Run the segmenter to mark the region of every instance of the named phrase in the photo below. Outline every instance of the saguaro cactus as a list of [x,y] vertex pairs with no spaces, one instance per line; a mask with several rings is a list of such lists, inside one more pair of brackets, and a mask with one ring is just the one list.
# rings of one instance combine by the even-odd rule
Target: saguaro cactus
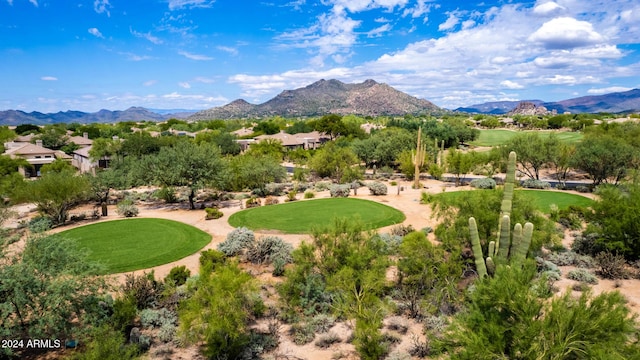
[[472,216],[469,220],[469,227],[473,253],[475,259],[476,269],[480,277],[484,277],[488,275],[492,275],[495,271],[496,264],[506,264],[512,262],[520,262],[525,259],[530,246],[533,230],[533,224],[527,222],[524,227],[520,224],[514,225],[513,235],[511,234],[510,215],[512,208],[512,202],[515,183],[515,171],[516,155],[514,151],[509,154],[509,161],[507,167],[507,171],[498,230],[498,236],[497,241],[490,241],[488,248],[488,253],[485,259],[479,237],[476,222]]
[[414,183],[413,188],[420,188],[420,169],[424,164],[426,157],[426,144],[423,145],[421,142],[421,127],[419,127],[417,141],[416,150],[412,152],[412,160],[414,164]]

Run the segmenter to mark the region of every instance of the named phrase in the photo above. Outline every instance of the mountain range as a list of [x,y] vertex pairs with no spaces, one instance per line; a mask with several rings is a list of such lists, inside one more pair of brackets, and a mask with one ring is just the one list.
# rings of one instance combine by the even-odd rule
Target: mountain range
[[[186,119],[191,121],[207,119],[258,118],[271,116],[296,117],[316,116],[331,113],[346,115],[351,114],[366,116],[418,114],[435,114],[449,111],[435,105],[429,101],[406,94],[388,85],[371,80],[367,80],[362,83],[348,84],[333,79],[317,81],[305,87],[292,90],[285,90],[273,98],[261,104],[252,104],[242,99],[236,100],[226,105],[196,112],[182,109],[168,110],[148,109],[140,107],[132,107],[123,111],[102,110],[91,113],[76,111],[69,111],[53,113],[27,112],[16,110],[0,111],[0,125],[16,125],[28,123],[40,125],[59,123],[94,123],[113,123],[123,121],[164,121],[171,118]],[[461,112],[491,114],[505,114],[514,109],[523,101],[561,113],[636,112],[640,111],[640,89],[634,89],[629,91],[581,97],[554,102],[545,102],[541,100],[531,100],[490,102],[458,108],[453,111]]]
[[455,109],[455,111],[473,113],[493,114],[498,115],[505,114],[513,110],[522,102],[527,102],[532,103],[537,106],[543,106],[550,111],[554,110],[560,114],[567,112],[570,113],[607,113],[640,112],[640,89],[633,89],[625,92],[616,92],[607,94],[581,97],[564,100],[556,102],[545,102],[541,100],[532,100],[510,101],[490,102],[463,107]]
[[333,113],[344,115],[351,114],[366,116],[395,115],[413,114],[417,115],[445,111],[429,101],[408,95],[386,84],[379,83],[373,80],[367,80],[362,83],[347,84],[337,80],[326,80],[322,79],[305,87],[292,90],[285,90],[267,102],[256,105],[251,104],[242,99],[236,100],[227,105],[198,112],[190,116],[187,120],[217,119],[278,116],[288,117],[315,116]]

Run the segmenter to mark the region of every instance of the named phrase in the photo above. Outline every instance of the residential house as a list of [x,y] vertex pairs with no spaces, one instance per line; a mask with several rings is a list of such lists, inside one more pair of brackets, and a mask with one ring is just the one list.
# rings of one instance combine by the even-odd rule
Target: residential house
[[274,139],[280,141],[285,148],[290,149],[302,148],[305,149],[315,149],[322,144],[330,139],[329,137],[322,133],[315,131],[308,133],[289,134],[281,130],[279,133],[271,135],[261,135],[256,137],[255,141],[259,142],[265,139]]
[[53,162],[57,159],[61,159],[67,161],[71,161],[71,157],[63,152],[58,150],[53,150],[43,147],[41,140],[36,140],[36,144],[15,142],[11,142],[5,143],[5,154],[13,158],[23,158],[32,166],[26,167],[20,167],[19,172],[26,177],[37,177],[41,175],[40,171],[42,166]]

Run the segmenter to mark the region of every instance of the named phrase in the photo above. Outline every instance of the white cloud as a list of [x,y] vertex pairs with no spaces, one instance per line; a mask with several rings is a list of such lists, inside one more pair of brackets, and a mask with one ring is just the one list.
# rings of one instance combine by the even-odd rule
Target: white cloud
[[367,32],[367,37],[373,38],[374,37],[379,37],[383,36],[383,34],[391,30],[391,28],[392,28],[390,24],[385,24],[381,26]]
[[134,30],[130,27],[130,33],[136,37],[145,39],[157,45],[162,44],[163,42],[159,37],[153,36],[150,32],[146,33],[141,33]]
[[232,55],[238,55],[238,49],[233,47],[223,46],[217,46],[216,48],[221,51],[226,52]]
[[445,22],[440,24],[438,28],[438,30],[442,31],[446,31],[450,30],[456,26],[460,21],[456,14],[452,13],[449,13],[449,16]]
[[336,7],[344,8],[354,13],[377,8],[383,8],[391,10],[397,7],[403,8],[408,2],[408,0],[332,0],[327,2],[332,4]]
[[410,16],[413,18],[418,18],[422,17],[425,24],[428,20],[428,15],[432,9],[436,9],[441,6],[438,4],[433,4],[431,0],[418,0],[413,8],[408,8],[404,10],[402,15],[403,17]]
[[613,87],[599,88],[593,88],[586,91],[590,94],[598,95],[602,94],[606,94],[616,92],[623,92],[628,91],[634,89],[630,87],[615,86],[611,86]]
[[533,13],[536,15],[547,17],[557,16],[565,13],[567,9],[553,1],[549,1],[545,2],[539,3],[533,8]]
[[143,55],[139,55],[132,53],[125,53],[121,52],[118,54],[126,56],[128,60],[133,61],[140,61],[149,60],[153,58],[151,56]]
[[41,77],[41,80],[46,81],[57,81],[58,79],[57,77],[51,76],[45,76]]
[[188,82],[179,82],[178,85],[183,88],[188,89],[192,88],[191,87],[190,83]]
[[108,17],[110,17],[110,13],[109,8],[111,8],[112,7],[108,0],[95,0],[94,3],[94,11],[99,14],[106,13]]
[[168,5],[170,10],[175,10],[185,8],[207,8],[212,7],[216,0],[168,0]]
[[179,51],[178,54],[183,56],[189,59],[197,61],[206,61],[213,60],[213,58],[205,55],[195,54],[190,53],[185,51]]
[[523,89],[524,87],[524,86],[512,81],[508,80],[504,80],[499,84],[506,88],[511,89]]
[[152,86],[158,83],[158,81],[156,80],[150,80],[146,81],[142,84],[146,87]]
[[590,22],[577,20],[570,17],[559,17],[551,20],[545,23],[529,37],[529,41],[541,43],[546,49],[570,49],[572,48],[603,43],[605,38],[593,29],[593,25]]
[[87,32],[94,36],[100,38],[104,38],[103,34],[96,28],[89,28]]

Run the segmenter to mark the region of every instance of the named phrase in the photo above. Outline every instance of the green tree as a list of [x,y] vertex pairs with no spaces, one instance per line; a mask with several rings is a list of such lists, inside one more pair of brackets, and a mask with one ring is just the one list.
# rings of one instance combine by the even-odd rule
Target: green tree
[[96,200],[101,207],[101,216],[108,216],[108,210],[107,203],[109,198],[110,190],[118,187],[121,183],[121,174],[115,170],[111,169],[107,169],[105,170],[97,171],[95,175],[86,175],[89,177],[90,189],[93,199]]
[[50,149],[54,150],[58,150],[67,144],[69,138],[66,133],[66,129],[62,123],[63,126],[53,125],[48,125],[43,128],[40,133],[34,139],[38,140],[42,140],[43,146]]
[[264,139],[260,141],[252,144],[251,144],[247,152],[248,155],[255,156],[266,155],[274,158],[280,161],[284,158],[284,148],[281,141],[277,139]]
[[228,132],[223,131],[219,130],[213,130],[211,131],[201,132],[196,135],[195,141],[198,145],[203,142],[207,142],[212,144],[218,147],[222,155],[236,155],[241,152],[241,148],[239,144],[235,141],[237,137]]
[[189,141],[182,141],[173,147],[163,147],[157,155],[144,157],[141,162],[141,168],[145,171],[147,179],[158,184],[169,187],[174,186],[181,186],[188,187],[190,192],[188,197],[190,209],[195,209],[195,199],[196,191],[208,184],[214,183],[217,177],[222,173],[224,164],[221,160],[219,150],[208,144],[197,145]]
[[[139,158],[145,155],[157,154],[161,147],[161,141],[159,138],[151,136],[147,131],[138,131],[127,136],[125,140],[121,144],[115,143],[111,140],[100,140],[99,143],[103,143],[98,145],[104,146],[104,150],[97,151],[103,153],[99,158],[103,156],[109,157],[119,153],[129,156]],[[97,146],[95,140],[93,146]]]
[[33,124],[21,124],[17,126],[15,130],[16,134],[20,135],[39,134],[41,130],[42,129],[38,126]]
[[94,140],[89,154],[92,161],[105,160],[112,160],[120,155],[121,155],[122,146],[122,142],[118,139],[111,139],[99,138]]
[[507,156],[509,152],[514,151],[518,154],[517,160],[520,167],[525,174],[532,179],[539,179],[539,173],[542,167],[553,159],[554,153],[559,147],[559,140],[554,134],[550,135],[546,140],[536,132],[519,133],[509,140],[503,147],[503,155]]
[[18,172],[19,167],[27,167],[31,165],[25,160],[21,158],[17,158],[15,159],[5,155],[0,155],[0,197],[5,198],[10,197],[16,189],[19,189],[24,181],[24,177]]
[[586,172],[593,181],[594,186],[604,183],[612,182],[616,184],[625,177],[627,170],[633,162],[634,156],[634,148],[623,140],[607,135],[601,136],[588,136],[581,142],[576,145],[575,155],[573,156],[572,167]]
[[590,225],[587,232],[596,234],[596,243],[611,252],[622,254],[629,260],[636,260],[640,258],[640,184],[625,184],[624,187],[605,186],[598,190],[599,199],[592,207],[594,212],[589,215]]
[[342,120],[342,116],[335,114],[329,114],[321,117],[314,125],[314,130],[324,133],[330,136],[331,140],[335,139],[336,137],[346,134],[347,128]]
[[310,160],[308,166],[318,177],[329,177],[338,182],[346,180],[345,175],[350,174],[350,169],[359,162],[358,161],[357,157],[350,148],[339,146],[333,142],[329,142],[318,150]]
[[285,180],[287,175],[286,170],[275,157],[264,155],[253,156],[249,154],[244,155],[236,156],[227,160],[226,171],[223,172],[219,180],[221,188],[231,191],[240,191],[258,189],[264,190],[267,183],[280,182]]
[[106,311],[100,304],[109,290],[104,278],[95,276],[101,268],[88,261],[85,253],[78,249],[75,243],[55,235],[27,238],[23,252],[6,253],[6,246],[2,246],[3,260],[0,265],[0,336],[4,339],[56,339],[75,338],[92,326],[97,325],[106,318]]
[[89,183],[86,177],[76,175],[75,172],[67,171],[56,172],[54,171],[43,174],[40,179],[32,182],[27,182],[16,192],[15,201],[20,202],[31,202],[36,204],[39,211],[50,218],[54,224],[64,224],[68,216],[68,211],[81,200],[85,199],[89,188]]
[[45,174],[49,172],[61,172],[65,171],[69,173],[74,173],[78,170],[73,166],[71,165],[69,161],[61,159],[57,159],[53,162],[48,164],[43,165],[41,169],[41,174]]
[[474,160],[474,152],[466,153],[454,149],[450,149],[447,155],[446,162],[448,172],[454,175],[455,179],[456,179],[455,184],[456,186],[460,185],[461,181],[467,173],[469,173],[475,165]]
[[254,309],[260,302],[253,279],[250,275],[239,268],[237,263],[230,262],[216,267],[215,271],[201,269],[200,276],[197,282],[197,289],[191,297],[182,303],[179,310],[180,328],[180,333],[187,342],[191,343],[204,342],[206,356],[211,359],[238,359],[248,342],[249,336],[248,326],[255,313]]

